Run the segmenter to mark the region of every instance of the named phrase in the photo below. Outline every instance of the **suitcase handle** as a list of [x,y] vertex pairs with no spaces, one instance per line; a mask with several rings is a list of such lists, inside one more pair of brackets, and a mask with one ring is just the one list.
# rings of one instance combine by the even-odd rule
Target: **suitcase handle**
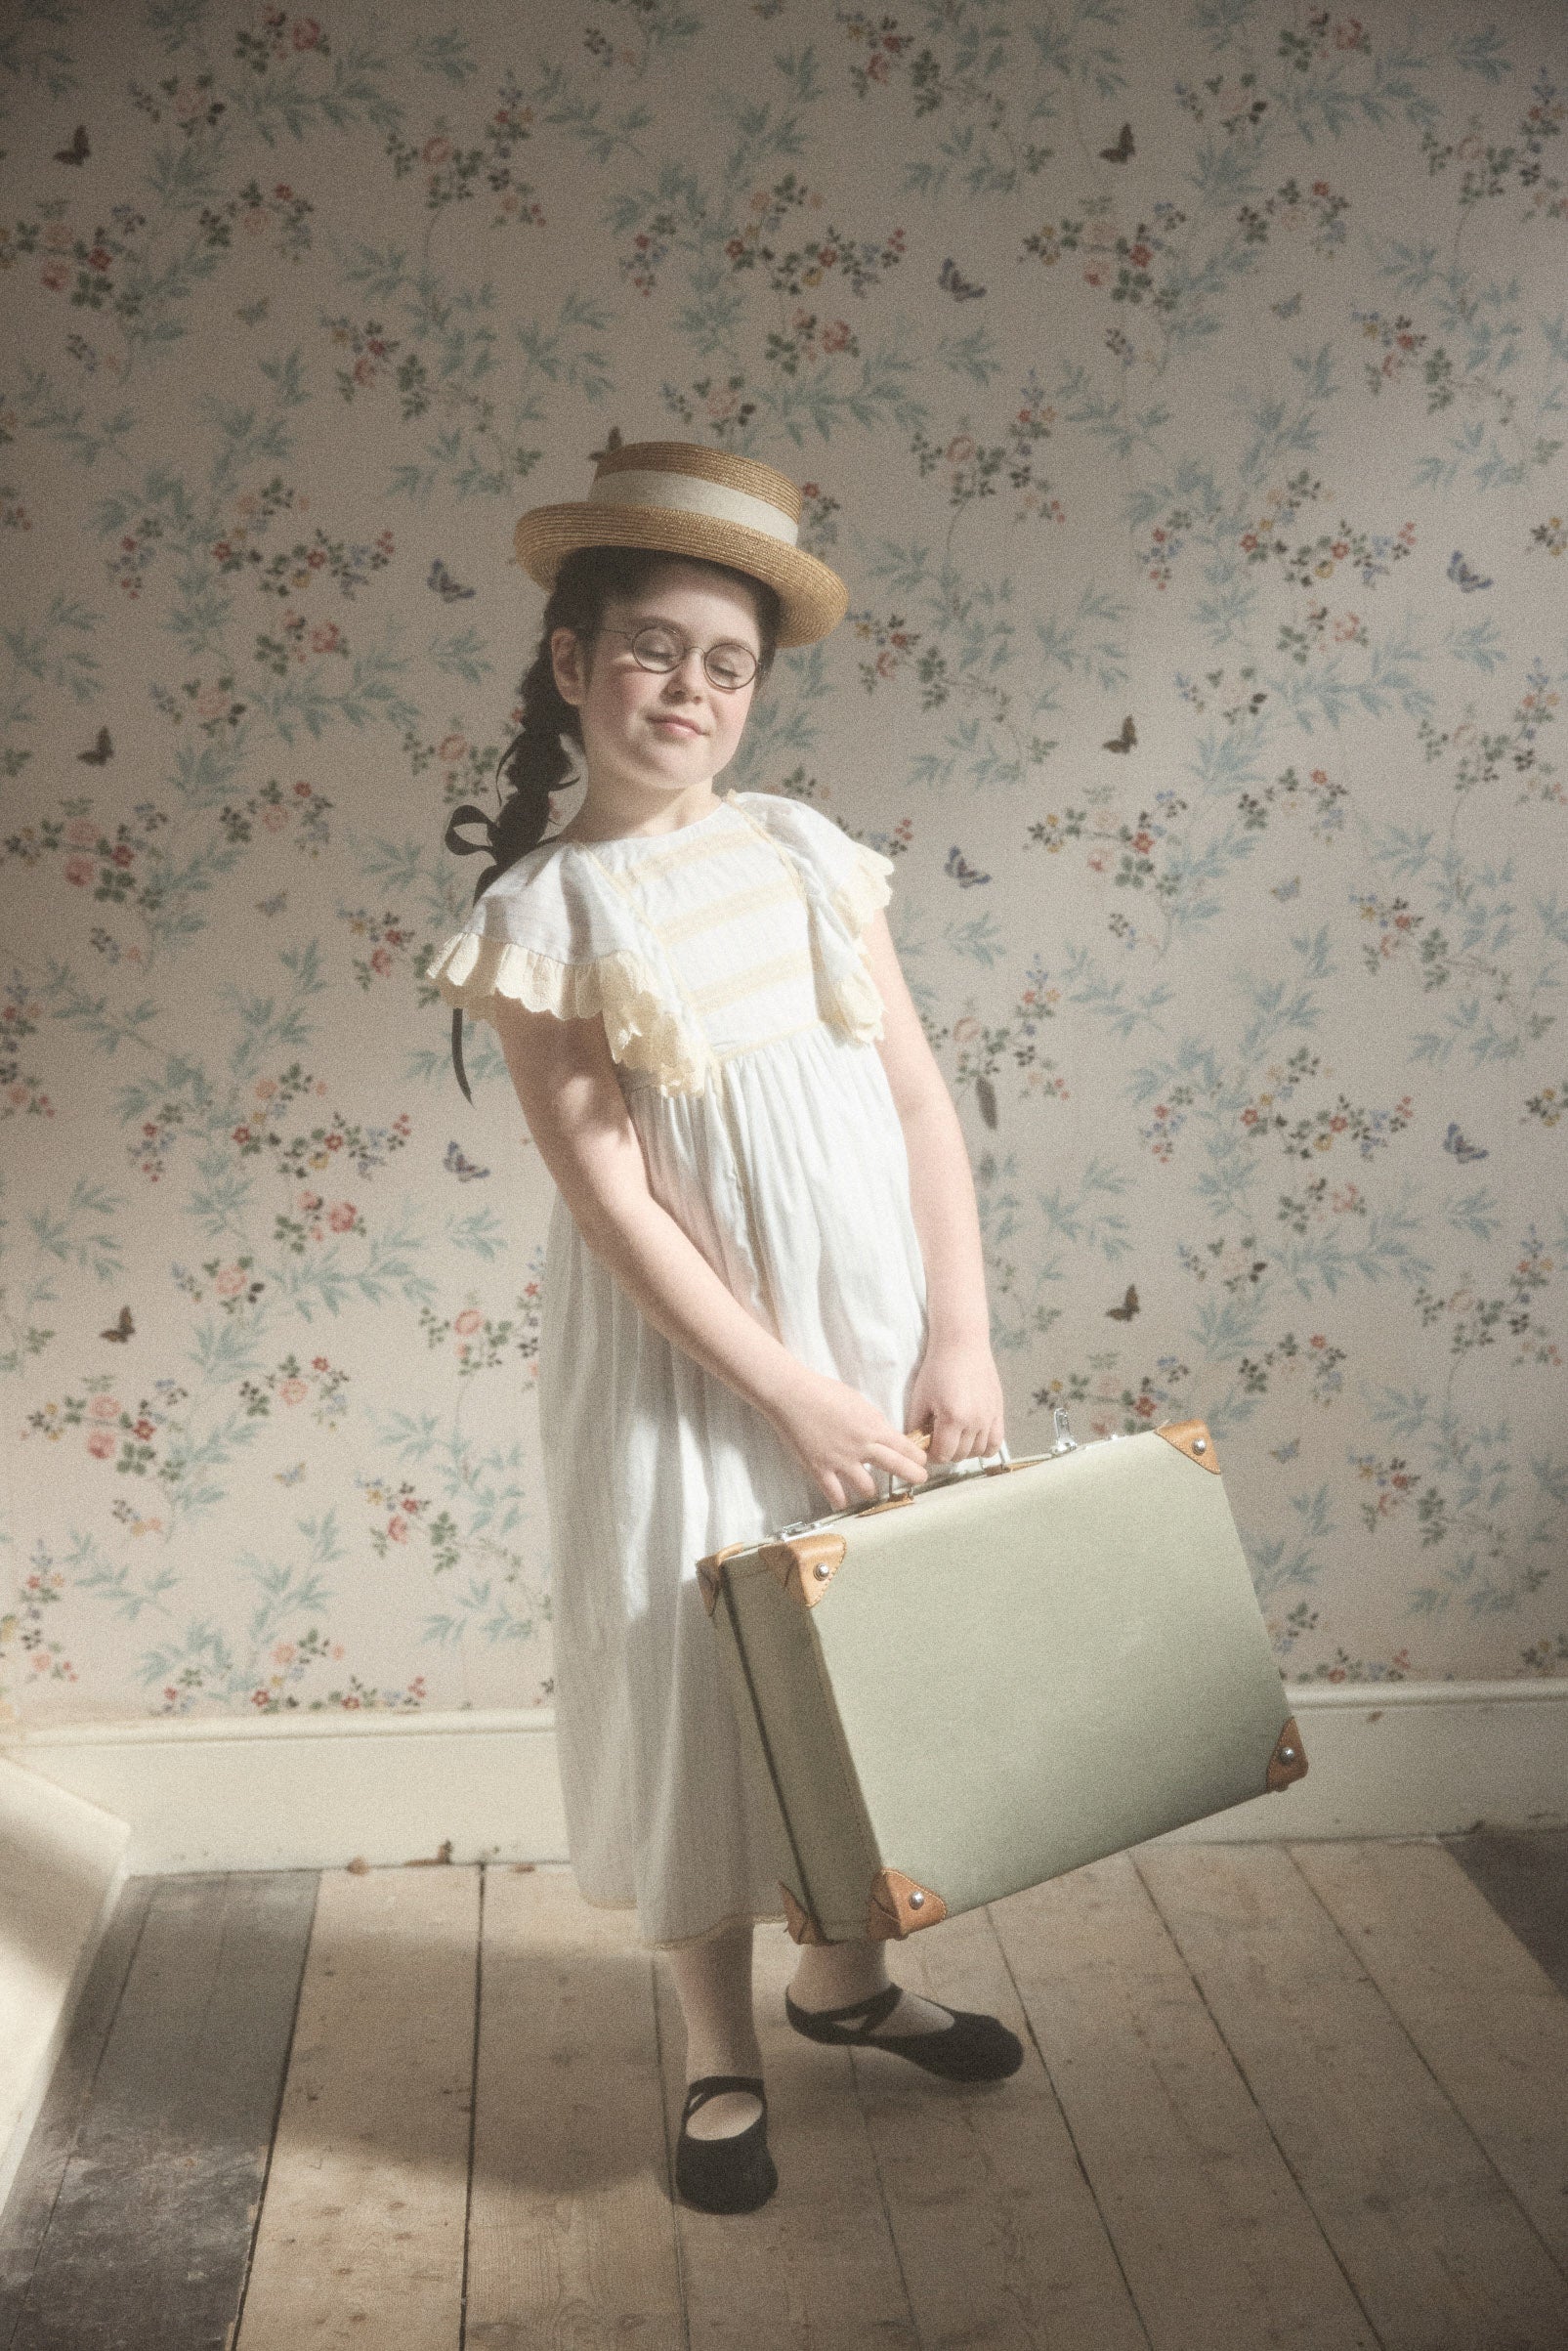
[[[950,1464],[937,1465],[922,1481],[906,1480],[893,1472],[888,1472],[890,1497],[894,1486],[903,1486],[911,1492],[923,1491],[982,1472],[988,1463],[999,1463],[1003,1466],[1010,1466],[1011,1456],[1004,1442],[993,1454],[965,1457]],[[869,1504],[858,1507],[873,1507]]]
[[899,1479],[896,1473],[889,1472],[890,1489],[888,1496],[877,1495],[838,1512],[830,1512],[776,1529],[767,1539],[772,1542],[783,1541],[860,1514],[885,1508],[894,1484],[906,1485],[911,1496],[981,1472],[992,1462],[1010,1468],[1012,1459],[1004,1442],[994,1454],[965,1458],[950,1465],[940,1465],[937,1475],[929,1475],[923,1483]]

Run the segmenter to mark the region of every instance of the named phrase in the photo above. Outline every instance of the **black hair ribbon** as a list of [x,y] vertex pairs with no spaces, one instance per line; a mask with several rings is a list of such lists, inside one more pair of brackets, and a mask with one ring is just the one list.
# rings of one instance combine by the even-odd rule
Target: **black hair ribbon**
[[[445,846],[454,854],[479,854],[488,852],[493,862],[481,876],[474,894],[475,905],[488,885],[503,870],[498,821],[475,804],[465,802],[452,812],[444,834]],[[451,1029],[451,1047],[454,1069],[465,1099],[473,1100],[464,1066],[462,1052],[463,1006],[453,1007]],[[464,838],[457,828],[469,822],[483,827],[486,838],[482,840]]]

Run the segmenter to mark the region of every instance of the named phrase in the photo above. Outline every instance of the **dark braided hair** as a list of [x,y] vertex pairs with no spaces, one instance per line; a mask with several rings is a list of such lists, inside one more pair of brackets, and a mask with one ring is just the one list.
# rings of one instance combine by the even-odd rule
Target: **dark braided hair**
[[[583,750],[579,712],[558,692],[551,656],[551,637],[557,628],[572,628],[589,663],[608,602],[640,594],[653,577],[671,564],[699,561],[660,550],[601,546],[573,550],[562,560],[544,611],[539,645],[520,687],[523,725],[497,764],[507,791],[493,820],[472,802],[454,809],[444,832],[445,846],[455,854],[490,853],[490,861],[475,885],[474,904],[502,873],[543,839],[549,822],[551,794],[574,774],[575,764],[561,742],[563,735]],[[782,618],[781,599],[768,584],[736,568],[703,560],[698,566],[751,593],[760,640],[759,685],[773,664]],[[452,1012],[451,1048],[454,1071],[465,1099],[473,1100],[462,1058],[463,1007]],[[463,838],[458,828],[474,822],[483,828],[484,840]]]

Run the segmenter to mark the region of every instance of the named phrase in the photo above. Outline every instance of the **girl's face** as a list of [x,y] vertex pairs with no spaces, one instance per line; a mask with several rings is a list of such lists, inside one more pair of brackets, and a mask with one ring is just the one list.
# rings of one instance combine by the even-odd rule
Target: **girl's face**
[[[610,598],[586,665],[575,632],[562,627],[551,635],[552,663],[559,691],[579,712],[589,789],[616,815],[631,820],[690,791],[698,800],[736,753],[754,694],[756,681],[734,691],[713,686],[702,665],[701,653],[721,643],[739,643],[759,656],[761,644],[753,602],[746,592],[698,566],[672,560],[635,596]],[[688,650],[675,670],[655,673],[639,666],[624,634],[659,620],[683,637]]]

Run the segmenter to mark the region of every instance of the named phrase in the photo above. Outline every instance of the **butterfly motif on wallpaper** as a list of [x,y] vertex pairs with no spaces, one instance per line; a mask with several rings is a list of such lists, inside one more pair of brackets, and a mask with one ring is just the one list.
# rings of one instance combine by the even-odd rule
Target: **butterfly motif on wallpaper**
[[257,910],[270,918],[283,911],[287,903],[287,890],[277,891],[273,897],[256,902]]
[[987,290],[985,286],[967,281],[960,275],[954,262],[949,257],[943,262],[939,276],[939,282],[942,288],[959,301],[984,296]]
[[1278,1447],[1270,1448],[1271,1457],[1282,1463],[1286,1463],[1298,1457],[1300,1446],[1300,1437],[1296,1436]]
[[236,306],[235,315],[242,322],[253,325],[258,323],[270,314],[270,297],[264,295],[253,302]]
[[1489,1148],[1476,1145],[1466,1140],[1462,1135],[1457,1122],[1450,1122],[1444,1140],[1443,1147],[1462,1163],[1471,1162],[1489,1157]]
[[1131,123],[1124,122],[1115,145],[1099,150],[1101,159],[1123,164],[1135,151]]
[[1456,549],[1452,554],[1448,567],[1448,576],[1464,593],[1490,588],[1494,583],[1491,577],[1479,575],[1465,560],[1460,550]]
[[1296,876],[1272,887],[1271,892],[1280,902],[1287,902],[1299,896],[1301,887],[1300,876]]
[[1136,1288],[1129,1283],[1122,1303],[1106,1310],[1106,1317],[1128,1323],[1141,1308]]
[[945,866],[945,872],[959,882],[960,886],[989,882],[992,876],[970,866],[962,856],[955,843],[950,850]]
[[475,588],[462,585],[454,579],[440,557],[433,560],[427,582],[428,586],[440,594],[445,602],[472,598],[476,593]]
[[88,764],[105,765],[113,753],[113,747],[109,731],[106,725],[99,729],[94,746],[88,749],[77,754],[79,760]]
[[274,1473],[275,1481],[285,1485],[293,1485],[298,1483],[306,1476],[307,1467],[306,1461],[302,1460],[291,1468]]
[[77,124],[69,147],[54,151],[54,159],[66,164],[81,166],[91,152],[88,135],[85,125]]
[[116,1323],[100,1332],[100,1337],[110,1342],[127,1343],[135,1328],[129,1304],[121,1306]]
[[444,1163],[446,1171],[454,1174],[462,1181],[486,1177],[492,1172],[466,1158],[455,1139],[448,1142]]
[[1300,290],[1291,296],[1270,305],[1272,312],[1283,320],[1294,317],[1299,311],[1302,298]]
[[1118,737],[1106,740],[1101,747],[1106,750],[1121,753],[1128,753],[1137,741],[1137,733],[1132,715],[1128,714],[1123,721]]

